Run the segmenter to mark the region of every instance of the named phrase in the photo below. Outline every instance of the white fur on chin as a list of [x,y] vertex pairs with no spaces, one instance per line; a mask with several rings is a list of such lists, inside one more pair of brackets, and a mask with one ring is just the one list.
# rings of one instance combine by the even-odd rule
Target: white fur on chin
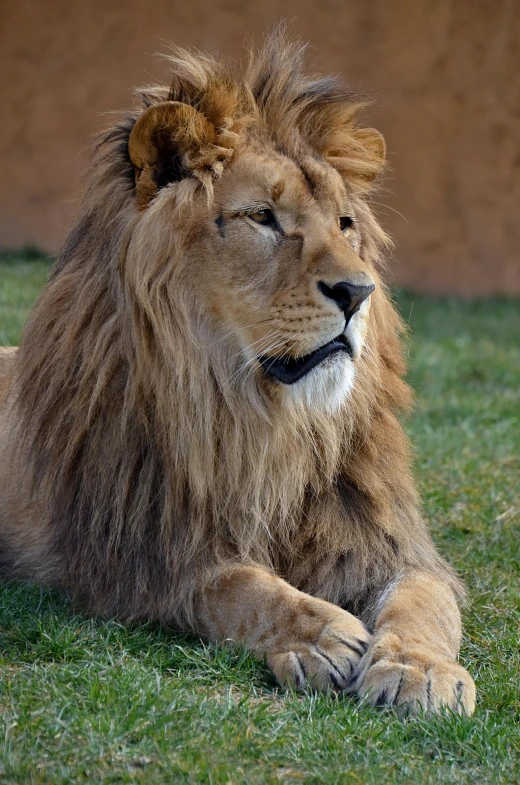
[[310,411],[320,411],[333,414],[339,410],[352,391],[355,379],[355,365],[346,353],[342,352],[330,357],[315,368],[299,381],[285,387],[284,402],[289,406],[301,406]]

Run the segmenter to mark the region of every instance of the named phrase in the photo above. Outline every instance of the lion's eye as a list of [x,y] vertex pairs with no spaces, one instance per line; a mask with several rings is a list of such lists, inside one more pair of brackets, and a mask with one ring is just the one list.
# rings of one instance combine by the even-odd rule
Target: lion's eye
[[276,226],[276,224],[272,210],[268,209],[263,209],[256,212],[250,214],[247,216],[257,223],[266,226]]
[[339,225],[341,231],[344,232],[353,227],[354,223],[353,219],[347,216],[343,216],[338,219]]

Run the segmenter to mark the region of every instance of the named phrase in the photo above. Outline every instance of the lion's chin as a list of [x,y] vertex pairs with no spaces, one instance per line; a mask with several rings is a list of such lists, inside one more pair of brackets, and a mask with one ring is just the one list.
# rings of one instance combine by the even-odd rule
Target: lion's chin
[[350,395],[354,385],[355,377],[355,366],[349,355],[343,352],[330,356],[302,378],[293,384],[283,387],[283,399],[285,404],[290,407],[299,406],[311,411],[318,411],[333,413],[338,411]]
[[353,354],[352,345],[343,332],[341,334],[304,356],[296,358],[284,355],[280,358],[267,355],[257,357],[266,375],[283,384],[291,385],[299,381],[309,374],[318,366],[323,364],[333,355],[346,352],[351,358]]

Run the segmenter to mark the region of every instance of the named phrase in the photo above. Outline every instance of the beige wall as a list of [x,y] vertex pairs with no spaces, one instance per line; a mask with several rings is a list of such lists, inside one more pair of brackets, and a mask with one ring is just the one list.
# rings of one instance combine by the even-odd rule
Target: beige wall
[[351,84],[375,93],[377,103],[370,118],[386,135],[392,172],[386,179],[379,215],[398,243],[392,267],[395,281],[421,291],[478,294],[493,292],[520,295],[520,0],[218,0],[3,0],[0,9],[0,82],[3,93],[0,132],[0,247],[17,247],[29,242],[53,251],[74,212],[91,135],[108,122],[100,113],[130,105],[130,87],[166,77],[165,66],[153,55],[169,41],[238,56],[246,35],[254,34],[256,39],[282,17],[294,20],[292,28],[312,44],[311,56],[321,71],[341,72]]

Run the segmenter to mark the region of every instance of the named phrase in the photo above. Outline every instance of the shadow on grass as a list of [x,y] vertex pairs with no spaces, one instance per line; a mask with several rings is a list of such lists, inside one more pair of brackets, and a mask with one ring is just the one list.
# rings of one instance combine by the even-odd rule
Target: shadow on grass
[[195,677],[209,685],[232,684],[246,680],[258,693],[275,694],[279,689],[271,673],[265,664],[254,658],[242,647],[224,647],[205,642],[194,635],[181,633],[154,622],[125,625],[114,620],[89,616],[73,603],[63,591],[15,581],[0,582],[0,658],[4,663],[16,666],[55,663],[88,663],[90,667],[94,661],[101,667],[132,661],[164,673]]
[[40,262],[44,261],[49,263],[54,261],[54,257],[46,253],[41,249],[36,246],[31,245],[27,245],[17,249],[4,249],[0,250],[0,262],[11,262],[15,263],[26,262]]

